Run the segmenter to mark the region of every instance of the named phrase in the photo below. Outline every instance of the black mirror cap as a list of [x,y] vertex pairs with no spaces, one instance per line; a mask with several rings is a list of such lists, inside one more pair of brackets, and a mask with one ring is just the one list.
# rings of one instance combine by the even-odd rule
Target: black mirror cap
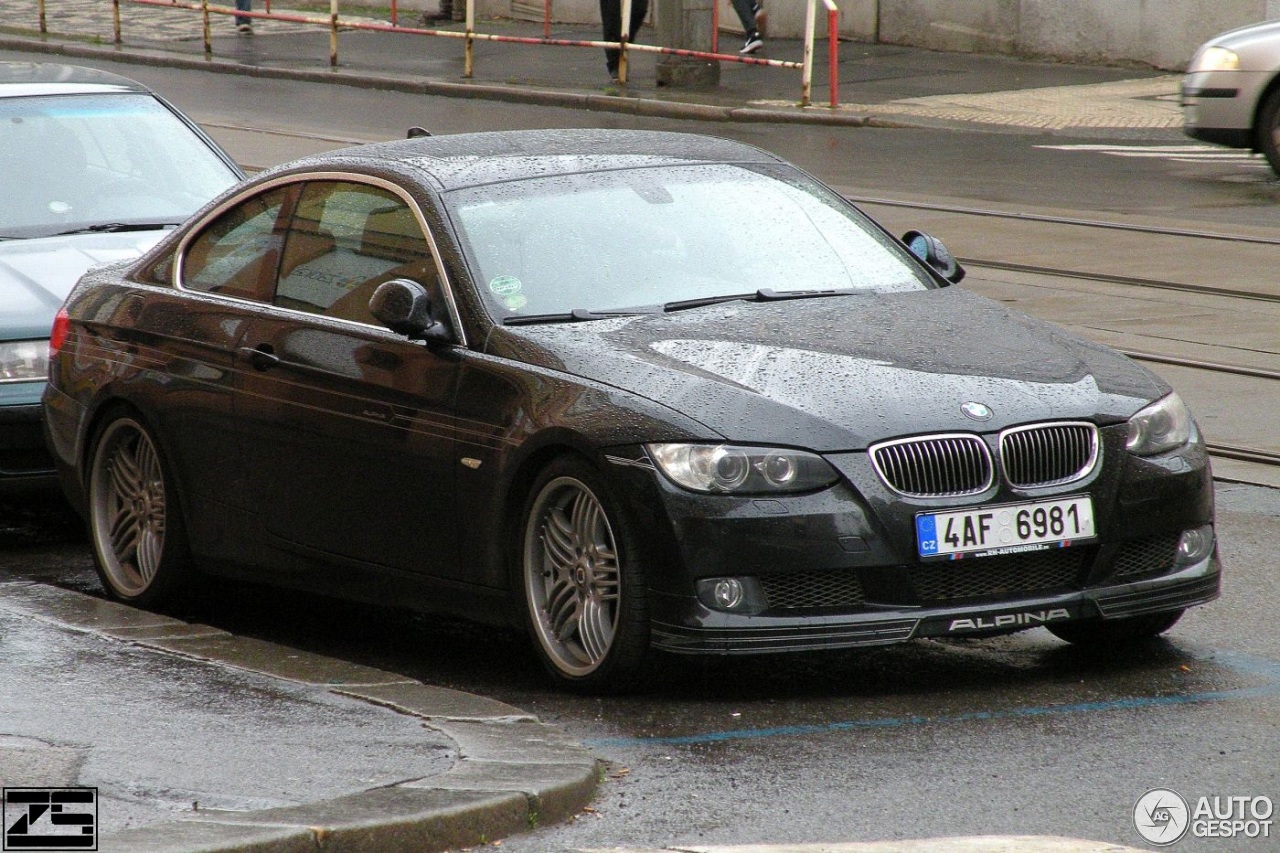
[[370,300],[369,307],[373,316],[393,331],[413,339],[424,340],[441,325],[431,317],[430,297],[423,285],[410,279],[398,278],[382,283],[375,291]]
[[411,139],[415,138],[428,137],[432,136],[431,132],[420,126],[413,126],[407,129],[406,138]]
[[924,232],[912,230],[903,234],[902,241],[910,251],[924,262],[950,284],[956,284],[963,280],[966,273],[964,269],[941,241]]

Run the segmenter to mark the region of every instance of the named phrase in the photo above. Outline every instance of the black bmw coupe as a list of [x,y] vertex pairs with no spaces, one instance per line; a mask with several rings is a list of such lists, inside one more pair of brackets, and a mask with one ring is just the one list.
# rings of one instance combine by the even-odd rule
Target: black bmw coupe
[[337,151],[271,169],[223,194],[139,260],[91,271],[73,291],[56,323],[45,422],[66,492],[86,516],[104,588],[117,599],[152,607],[189,590],[196,573],[234,575],[526,628],[553,679],[578,689],[623,689],[647,669],[654,652],[737,654],[875,645],[924,637],[989,635],[1041,626],[1070,642],[1119,645],[1165,632],[1188,607],[1215,599],[1221,584],[1206,446],[1186,406],[1164,381],[1119,354],[953,286],[964,274],[941,243],[916,231],[898,241],[840,196],[774,154],[726,140],[668,133],[579,130],[422,137]]

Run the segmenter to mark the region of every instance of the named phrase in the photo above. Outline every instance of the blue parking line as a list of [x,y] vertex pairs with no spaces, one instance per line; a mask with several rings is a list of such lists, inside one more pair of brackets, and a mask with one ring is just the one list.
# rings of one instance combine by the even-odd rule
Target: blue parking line
[[1219,652],[1196,658],[1200,663],[1216,663],[1241,673],[1266,679],[1268,683],[1253,687],[1166,696],[1121,698],[1112,700],[1056,705],[1023,707],[997,711],[979,711],[943,716],[918,715],[755,729],[742,729],[683,736],[655,737],[605,738],[584,741],[586,745],[596,748],[621,748],[660,745],[686,745],[820,734],[853,730],[889,729],[928,724],[932,725],[979,721],[1041,717],[1083,713],[1164,707],[1203,703],[1245,700],[1280,696],[1280,663],[1250,655],[1232,652]]

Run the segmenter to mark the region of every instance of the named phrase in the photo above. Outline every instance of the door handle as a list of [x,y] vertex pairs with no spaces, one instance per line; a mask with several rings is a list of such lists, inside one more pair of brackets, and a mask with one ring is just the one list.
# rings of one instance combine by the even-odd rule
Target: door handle
[[240,347],[237,351],[240,356],[246,360],[258,371],[266,371],[278,365],[281,361],[274,353],[273,347],[269,344],[262,344],[256,347]]

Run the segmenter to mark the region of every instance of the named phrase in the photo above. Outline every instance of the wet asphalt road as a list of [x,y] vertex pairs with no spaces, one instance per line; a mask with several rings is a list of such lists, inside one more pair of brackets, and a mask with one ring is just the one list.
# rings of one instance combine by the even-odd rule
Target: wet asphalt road
[[[462,624],[243,585],[216,587],[179,617],[510,702],[561,728],[608,760],[608,776],[594,807],[574,821],[505,840],[505,849],[530,852],[635,845],[848,841],[974,834],[1050,834],[1138,845],[1130,818],[1134,802],[1149,788],[1170,787],[1186,796],[1280,796],[1280,638],[1266,615],[1280,593],[1271,544],[1280,534],[1280,491],[1220,483],[1218,490],[1220,529],[1228,575],[1223,600],[1193,611],[1164,639],[1127,658],[1085,655],[1038,629],[1011,637],[947,642],[919,641],[882,650],[712,661],[669,659],[662,677],[642,694],[617,698],[575,698],[549,689],[522,637]],[[29,504],[22,523],[5,522],[0,547],[0,573],[96,593],[87,546],[53,506],[34,513]],[[1273,843],[1187,839],[1178,850],[1274,849]]]

